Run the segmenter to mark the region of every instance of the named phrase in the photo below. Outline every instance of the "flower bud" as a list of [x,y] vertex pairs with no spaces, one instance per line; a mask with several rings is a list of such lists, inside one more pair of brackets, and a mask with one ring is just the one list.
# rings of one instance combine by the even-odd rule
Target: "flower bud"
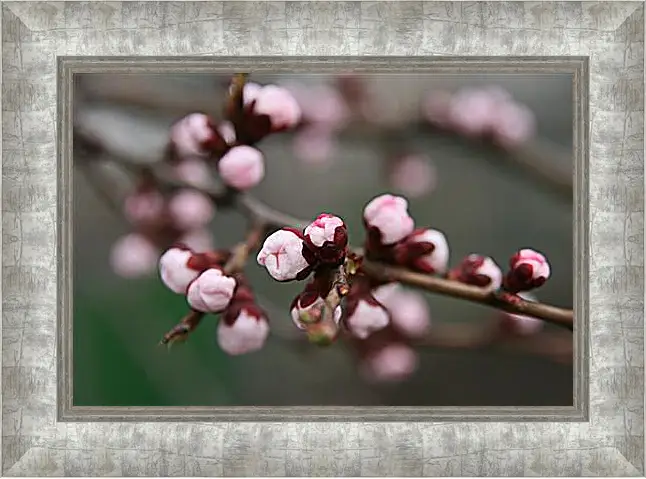
[[210,153],[214,149],[224,146],[224,141],[214,127],[210,119],[207,115],[200,113],[192,113],[177,121],[171,128],[170,134],[171,142],[177,155],[181,158],[196,157],[207,157]]
[[273,85],[267,85],[257,92],[253,105],[253,114],[267,116],[270,120],[272,131],[280,131],[294,127],[301,121],[301,109],[294,97],[287,89]]
[[498,104],[496,96],[491,94],[488,90],[474,89],[466,89],[456,94],[451,103],[449,114],[450,121],[453,127],[458,131],[466,135],[473,136],[481,136],[488,133],[494,120]]
[[535,133],[536,125],[536,121],[533,112],[525,106],[511,101],[503,102],[497,109],[494,118],[492,121],[492,133],[495,141],[504,147],[513,148],[528,142]]
[[364,209],[364,221],[367,227],[377,230],[380,235],[381,244],[388,245],[396,243],[402,240],[412,232],[414,228],[414,222],[408,213],[408,203],[406,198],[385,194],[375,198],[368,203]]
[[448,266],[449,256],[449,248],[448,243],[444,234],[438,230],[430,229],[418,229],[410,235],[402,242],[395,247],[395,261],[400,265],[419,271],[431,274],[441,274],[445,272]]
[[392,325],[397,332],[409,338],[417,338],[425,336],[430,329],[431,323],[429,306],[427,300],[421,294],[402,288],[400,284],[396,283],[390,283],[374,289],[372,294],[390,313]]
[[155,222],[164,214],[165,206],[165,200],[162,194],[155,190],[147,190],[133,193],[126,198],[124,204],[124,216],[132,223],[137,225],[148,224]]
[[241,305],[233,305],[226,311],[224,316],[219,322],[217,332],[217,338],[218,344],[223,351],[230,355],[240,355],[254,352],[262,348],[269,334],[269,325],[266,317],[262,311],[250,302],[245,302]]
[[266,239],[260,251],[257,256],[257,261],[260,265],[265,267],[271,276],[278,281],[287,281],[304,279],[310,273],[315,262],[313,255],[306,246],[299,232],[288,228],[284,228],[275,232]]
[[[502,325],[505,330],[514,334],[525,336],[534,334],[541,330],[544,325],[543,321],[533,317],[505,312],[502,312],[503,317],[502,321]],[[533,302],[537,301],[536,297],[530,293],[522,292],[517,295],[526,301]]]
[[259,184],[265,175],[264,156],[259,150],[250,146],[243,145],[237,146],[228,151],[218,162],[218,172],[223,181],[228,185],[239,190],[246,190],[254,187]]
[[303,118],[309,123],[319,128],[325,129],[331,132],[338,130],[344,127],[349,119],[350,113],[348,106],[343,97],[337,89],[324,85],[319,85],[311,87],[290,87],[290,90],[296,99],[301,108]]
[[376,300],[371,294],[362,294],[355,297],[349,296],[347,302],[347,308],[346,325],[352,334],[359,339],[365,339],[375,332],[384,329],[390,322],[390,315],[383,305]]
[[182,243],[195,252],[204,252],[212,250],[214,247],[213,233],[207,229],[197,229],[186,232],[185,235],[180,238],[179,243]]
[[410,347],[406,345],[398,343],[390,343],[368,354],[363,360],[360,367],[360,371],[363,377],[367,380],[377,382],[397,382],[405,380],[414,373],[418,365],[418,357],[414,350]]
[[202,159],[195,157],[190,157],[181,160],[173,165],[173,170],[176,177],[181,181],[195,188],[206,189],[211,186],[213,179],[211,172],[206,162]]
[[260,84],[252,82],[245,82],[243,89],[243,103],[245,106],[249,105],[255,101],[259,93],[263,88]]
[[453,96],[450,92],[442,91],[433,91],[424,97],[422,104],[422,116],[430,123],[443,128],[448,127],[450,120],[450,109]]
[[207,313],[216,313],[225,309],[231,301],[236,285],[235,279],[224,275],[220,269],[212,268],[203,272],[190,285],[188,289],[187,296],[188,302],[193,309]]
[[550,276],[550,266],[545,256],[531,249],[523,249],[512,256],[509,263],[510,268],[503,281],[504,288],[508,291],[514,293],[530,290],[542,286]]
[[189,267],[188,262],[193,255],[192,251],[185,249],[174,247],[166,251],[159,260],[159,268],[162,281],[170,290],[178,294],[186,294],[187,290],[191,282],[198,277],[199,272]]
[[175,226],[182,230],[189,230],[199,228],[205,225],[211,221],[214,215],[215,211],[213,204],[207,196],[195,190],[190,189],[186,189],[177,193],[171,198],[168,206],[170,215],[173,221]]
[[345,258],[348,241],[347,229],[342,219],[336,216],[325,213],[320,215],[309,225],[304,229],[304,239],[307,246],[316,256],[322,263],[333,264],[341,264]]
[[410,197],[418,197],[431,192],[436,187],[436,171],[430,159],[420,155],[407,155],[396,160],[390,173],[390,181],[393,187]]
[[[290,315],[296,327],[302,330],[306,329],[307,325],[317,322],[321,320],[321,313],[325,305],[325,299],[320,296],[316,291],[310,290],[306,290],[295,298],[290,308]],[[342,315],[342,309],[339,305],[334,312],[334,321],[338,324]]]
[[462,261],[457,268],[451,271],[449,276],[454,279],[463,283],[481,287],[493,291],[498,290],[502,284],[503,274],[500,268],[492,258],[475,254],[471,254]]
[[143,236],[138,234],[129,234],[117,240],[111,251],[110,262],[113,270],[116,274],[125,278],[133,278],[145,275],[154,271],[159,257],[159,252],[155,246],[147,239]]
[[330,131],[317,126],[309,126],[299,131],[294,135],[292,146],[295,157],[304,163],[311,165],[327,165],[331,163],[334,155],[338,146],[335,139]]

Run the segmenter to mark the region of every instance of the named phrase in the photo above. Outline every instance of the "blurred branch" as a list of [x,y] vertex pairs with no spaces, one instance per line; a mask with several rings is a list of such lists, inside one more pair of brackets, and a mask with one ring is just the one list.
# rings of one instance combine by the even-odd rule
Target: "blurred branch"
[[[370,276],[386,281],[395,281],[433,293],[473,302],[515,314],[526,315],[573,330],[574,311],[536,302],[528,302],[514,295],[491,293],[483,289],[456,281],[418,273],[363,259],[362,268]],[[272,208],[251,195],[242,193],[236,196],[233,206],[238,206],[249,216],[252,221],[261,223],[264,228],[289,226],[301,229],[310,222],[306,220],[297,218]],[[230,202],[229,191],[214,188],[200,191],[209,196],[219,206],[232,206]],[[159,183],[171,188],[191,188],[191,186],[162,174],[158,174],[155,169],[154,174]],[[121,165],[132,169],[132,165],[124,158],[115,158]],[[83,141],[82,133],[74,138]]]

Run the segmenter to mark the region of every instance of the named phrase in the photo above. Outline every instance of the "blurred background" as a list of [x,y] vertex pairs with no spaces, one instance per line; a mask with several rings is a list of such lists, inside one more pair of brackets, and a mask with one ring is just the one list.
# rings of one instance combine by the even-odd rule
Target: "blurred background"
[[[168,349],[158,346],[159,339],[187,313],[186,299],[165,289],[155,272],[140,278],[122,278],[111,269],[111,251],[116,241],[131,230],[107,197],[125,195],[132,184],[122,170],[110,164],[110,154],[143,165],[163,157],[171,124],[190,112],[201,111],[221,119],[229,77],[210,75],[119,75],[86,74],[76,80],[74,122],[85,135],[99,139],[109,151],[98,168],[102,184],[88,176],[77,166],[93,153],[75,153],[74,196],[74,404],[86,406],[297,405],[553,406],[573,404],[573,373],[570,348],[555,359],[548,349],[554,337],[571,342],[571,333],[546,325],[538,340],[523,338],[519,347],[420,347],[418,368],[405,382],[378,384],[363,380],[352,351],[341,343],[325,349],[302,343],[287,310],[302,284],[277,284],[252,259],[246,271],[275,333],[260,352],[233,358],[221,352],[216,343],[216,317],[207,317],[184,345]],[[344,127],[324,129],[313,126],[270,136],[259,144],[267,159],[267,175],[252,194],[274,207],[306,219],[331,211],[345,219],[354,244],[363,238],[361,215],[366,202],[385,191],[407,196],[415,222],[442,230],[450,242],[452,265],[471,252],[492,256],[504,269],[512,252],[527,246],[542,252],[551,260],[552,278],[537,292],[538,300],[568,309],[573,306],[572,103],[572,77],[568,75],[401,75],[334,78],[317,75],[251,76],[250,81],[289,86],[298,100],[309,103],[312,119],[338,101]],[[510,126],[518,144],[492,145],[489,138],[470,137],[454,126],[438,128],[439,120],[432,117],[437,92],[457,93],[493,87],[505,91],[532,114],[524,137]],[[462,301],[427,294],[433,325],[480,325],[503,313]],[[245,219],[234,211],[218,210],[209,228],[217,247],[233,246],[244,235]],[[395,159],[415,158],[404,166]]]

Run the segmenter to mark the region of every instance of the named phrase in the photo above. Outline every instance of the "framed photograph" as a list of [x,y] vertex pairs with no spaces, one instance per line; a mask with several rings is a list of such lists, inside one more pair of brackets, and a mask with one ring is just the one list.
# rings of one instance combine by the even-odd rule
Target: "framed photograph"
[[3,7],[3,395],[2,470],[4,475],[285,476],[644,475],[643,3],[605,2],[4,2]]

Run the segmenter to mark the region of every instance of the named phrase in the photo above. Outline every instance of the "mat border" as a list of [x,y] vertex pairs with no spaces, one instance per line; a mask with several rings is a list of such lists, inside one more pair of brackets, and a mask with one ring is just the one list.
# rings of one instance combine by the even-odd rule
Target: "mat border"
[[[257,421],[441,421],[459,418],[480,421],[504,420],[509,421],[534,420],[582,421],[588,418],[588,357],[587,353],[588,323],[587,303],[589,278],[588,269],[588,165],[588,59],[583,57],[561,57],[529,58],[457,57],[409,58],[403,57],[375,58],[287,58],[223,57],[210,59],[205,57],[172,59],[136,57],[130,58],[58,57],[59,96],[58,207],[60,221],[58,243],[60,252],[58,290],[60,300],[58,315],[59,344],[58,381],[58,421],[134,421],[138,420]],[[574,195],[574,295],[575,325],[573,334],[574,350],[573,406],[553,407],[448,407],[300,406],[250,407],[246,406],[204,407],[100,407],[73,405],[72,314],[72,203],[72,123],[74,75],[96,73],[132,74],[213,73],[251,72],[256,73],[330,73],[342,71],[371,74],[396,74],[404,69],[411,74],[480,74],[484,72],[502,74],[571,74],[574,99],[573,117],[575,190]]]
[[[3,91],[3,238],[2,473],[8,476],[365,476],[644,476],[644,373],[643,340],[644,312],[643,219],[644,215],[643,102],[644,2],[28,2],[2,2]],[[54,231],[56,227],[56,125],[55,110],[57,57],[75,55],[141,55],[283,56],[393,55],[416,58],[435,55],[568,55],[590,57],[590,172],[590,285],[589,336],[590,399],[588,422],[465,422],[463,415],[452,422],[169,422],[154,416],[147,422],[58,422],[56,400],[56,257]]]

